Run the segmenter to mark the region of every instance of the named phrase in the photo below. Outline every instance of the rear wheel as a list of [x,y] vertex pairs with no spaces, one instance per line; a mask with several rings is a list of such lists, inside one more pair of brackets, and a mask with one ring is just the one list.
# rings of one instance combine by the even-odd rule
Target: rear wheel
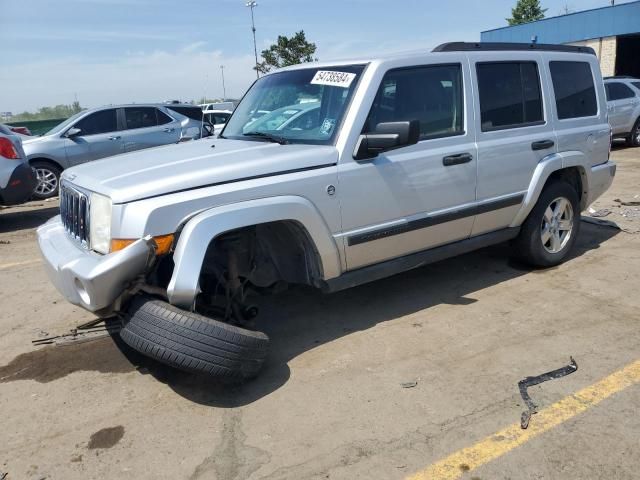
[[630,135],[627,140],[628,145],[634,147],[640,147],[640,118],[638,118]]
[[566,259],[576,241],[580,226],[580,212],[578,194],[570,184],[562,181],[555,181],[544,188],[535,206],[522,226],[520,233],[515,242],[517,254],[525,261],[533,266],[548,267],[558,265]]
[[31,163],[36,172],[37,181],[33,196],[35,199],[42,200],[54,197],[58,195],[59,185],[59,181],[61,173],[61,169],[55,165],[45,161],[35,161]]

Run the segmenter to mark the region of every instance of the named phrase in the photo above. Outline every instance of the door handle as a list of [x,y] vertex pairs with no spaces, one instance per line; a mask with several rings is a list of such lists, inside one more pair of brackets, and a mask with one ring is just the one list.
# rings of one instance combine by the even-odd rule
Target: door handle
[[121,136],[110,136],[108,139],[112,141],[118,140],[121,139]]
[[170,133],[174,131],[176,129],[172,128],[165,128],[163,131],[166,133]]
[[472,161],[473,158],[471,154],[467,153],[458,154],[443,157],[443,166],[450,166],[468,163]]
[[555,142],[551,140],[543,140],[541,141],[537,141],[532,143],[531,146],[532,150],[536,151],[541,150],[549,149],[555,145]]

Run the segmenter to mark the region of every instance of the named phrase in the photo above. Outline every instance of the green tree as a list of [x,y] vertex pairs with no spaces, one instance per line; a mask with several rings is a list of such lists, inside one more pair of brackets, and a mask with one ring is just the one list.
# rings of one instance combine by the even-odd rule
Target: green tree
[[542,8],[539,0],[518,0],[516,5],[512,10],[512,18],[506,19],[509,25],[518,25],[535,21],[545,18],[545,12],[548,10]]
[[318,60],[313,56],[317,48],[315,44],[307,41],[304,31],[301,30],[289,38],[285,36],[278,36],[277,42],[261,52],[263,61],[253,68],[262,73],[267,73],[273,68],[278,68]]

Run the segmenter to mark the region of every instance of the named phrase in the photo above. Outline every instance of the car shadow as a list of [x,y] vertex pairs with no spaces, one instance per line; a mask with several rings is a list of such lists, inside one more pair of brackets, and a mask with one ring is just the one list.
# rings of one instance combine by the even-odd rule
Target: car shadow
[[10,212],[5,212],[0,209],[0,233],[7,233],[15,231],[32,229],[41,225],[59,213],[59,208],[56,202],[55,206],[33,210],[16,208],[12,207]]
[[[294,288],[280,295],[261,299],[258,327],[270,337],[270,354],[263,369],[257,378],[243,383],[230,383],[172,369],[133,352],[118,339],[117,345],[142,374],[150,374],[183,397],[199,404],[223,408],[232,408],[249,404],[275,391],[287,382],[290,376],[288,362],[303,353],[352,333],[369,329],[381,323],[441,304],[457,305],[462,308],[477,301],[471,297],[473,293],[533,272],[544,272],[549,269],[534,269],[511,258],[511,250],[509,244],[500,244],[348,290],[327,295],[310,288]],[[617,229],[583,222],[580,236],[569,261],[595,249],[619,233]]]

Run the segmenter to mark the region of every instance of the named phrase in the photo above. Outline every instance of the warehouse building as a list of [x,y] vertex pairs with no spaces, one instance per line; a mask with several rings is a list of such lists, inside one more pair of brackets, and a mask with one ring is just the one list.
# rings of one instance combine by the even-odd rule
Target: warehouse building
[[578,12],[520,25],[512,26],[481,32],[481,42],[530,42],[552,44],[567,44],[593,47],[599,59],[603,76],[626,75],[640,78],[640,1]]

